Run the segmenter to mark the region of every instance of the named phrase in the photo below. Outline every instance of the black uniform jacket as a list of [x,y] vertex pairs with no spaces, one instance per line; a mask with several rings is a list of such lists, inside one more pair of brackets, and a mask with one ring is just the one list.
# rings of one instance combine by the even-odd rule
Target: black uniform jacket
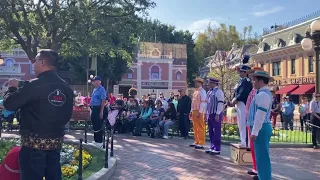
[[236,101],[240,101],[244,103],[245,105],[249,94],[251,91],[253,87],[252,88],[252,83],[249,78],[243,78],[240,82],[238,86],[235,91],[234,97],[236,98]]
[[35,79],[28,81],[20,88],[10,87],[4,96],[4,106],[7,110],[16,111],[20,108],[20,134],[23,136],[33,136],[41,138],[60,138],[64,136],[65,125],[71,118],[73,110],[73,91],[67,83],[62,79],[58,75],[55,71],[47,71],[42,73]]

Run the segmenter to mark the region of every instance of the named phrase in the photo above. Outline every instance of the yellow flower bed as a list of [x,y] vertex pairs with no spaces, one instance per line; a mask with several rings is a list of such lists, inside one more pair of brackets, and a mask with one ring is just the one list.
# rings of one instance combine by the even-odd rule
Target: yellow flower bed
[[[76,150],[73,155],[74,157],[74,159],[68,164],[63,165],[61,169],[62,171],[62,175],[65,177],[70,177],[74,176],[77,172],[79,167],[78,168],[79,162],[78,160],[80,152],[79,150]],[[82,163],[83,169],[87,167],[92,159],[92,157],[87,151],[83,150],[82,155]]]

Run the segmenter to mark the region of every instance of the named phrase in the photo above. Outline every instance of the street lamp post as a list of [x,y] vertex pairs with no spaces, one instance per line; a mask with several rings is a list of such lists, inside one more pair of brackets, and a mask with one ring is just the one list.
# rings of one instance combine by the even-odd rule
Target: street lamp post
[[315,87],[316,93],[320,93],[320,61],[319,57],[320,51],[320,20],[316,20],[312,22],[310,26],[311,30],[311,33],[309,32],[306,33],[306,37],[301,41],[302,49],[305,51],[310,51],[313,49],[314,49],[316,58],[315,66],[316,80]]

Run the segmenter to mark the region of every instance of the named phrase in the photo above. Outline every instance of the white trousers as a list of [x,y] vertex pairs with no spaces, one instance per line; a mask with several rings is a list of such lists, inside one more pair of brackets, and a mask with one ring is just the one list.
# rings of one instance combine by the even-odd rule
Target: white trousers
[[246,107],[244,103],[239,101],[239,103],[238,101],[236,105],[237,111],[237,122],[239,130],[240,136],[241,146],[246,146],[246,131],[247,133],[246,128]]

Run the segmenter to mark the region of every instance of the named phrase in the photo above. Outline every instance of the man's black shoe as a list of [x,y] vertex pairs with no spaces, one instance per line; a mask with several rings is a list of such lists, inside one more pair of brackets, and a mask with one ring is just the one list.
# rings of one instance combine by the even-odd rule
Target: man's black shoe
[[252,170],[248,170],[247,173],[250,175],[257,175],[257,173]]
[[202,146],[195,146],[195,149],[204,149],[204,147]]
[[254,177],[253,175],[253,180],[259,180],[258,176],[256,174]]

